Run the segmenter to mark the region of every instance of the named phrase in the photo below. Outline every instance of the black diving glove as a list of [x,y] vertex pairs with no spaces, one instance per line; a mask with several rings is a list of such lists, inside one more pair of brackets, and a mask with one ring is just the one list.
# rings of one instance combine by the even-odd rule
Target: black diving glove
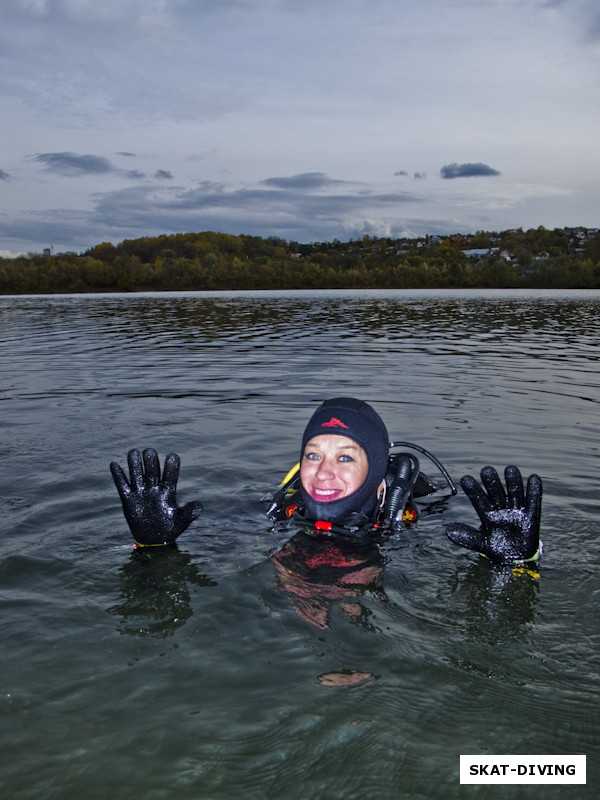
[[156,546],[173,544],[177,538],[202,512],[202,503],[193,501],[180,508],[176,505],[176,489],[180,467],[180,460],[178,455],[171,453],[166,456],[162,476],[157,452],[153,448],[144,449],[142,456],[137,448],[130,450],[127,457],[130,475],[129,481],[120,465],[114,462],[110,464],[111,472],[121,499],[126,520],[137,544],[143,546]]
[[517,466],[507,466],[505,470],[506,493],[496,470],[488,465],[481,470],[481,480],[485,489],[470,475],[462,476],[461,485],[481,520],[480,529],[461,523],[450,524],[445,531],[454,543],[476,551],[497,563],[515,564],[536,560],[541,550],[539,535],[541,514],[542,486],[541,478],[536,473],[529,476],[525,495],[521,474]]

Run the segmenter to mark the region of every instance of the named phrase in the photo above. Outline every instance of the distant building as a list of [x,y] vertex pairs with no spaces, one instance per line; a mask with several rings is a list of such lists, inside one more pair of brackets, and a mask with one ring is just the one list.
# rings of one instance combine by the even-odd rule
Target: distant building
[[499,251],[499,248],[480,248],[468,249],[462,250],[462,253],[469,258],[480,258],[492,255],[496,255]]

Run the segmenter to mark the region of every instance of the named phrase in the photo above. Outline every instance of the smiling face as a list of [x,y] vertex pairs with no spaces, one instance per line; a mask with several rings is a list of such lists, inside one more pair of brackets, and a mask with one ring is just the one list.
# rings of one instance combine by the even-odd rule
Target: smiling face
[[333,434],[325,434],[313,437],[308,442],[302,455],[300,475],[303,488],[314,500],[320,503],[332,502],[346,497],[359,489],[367,477],[369,466],[368,459],[364,449],[353,440],[346,436]]

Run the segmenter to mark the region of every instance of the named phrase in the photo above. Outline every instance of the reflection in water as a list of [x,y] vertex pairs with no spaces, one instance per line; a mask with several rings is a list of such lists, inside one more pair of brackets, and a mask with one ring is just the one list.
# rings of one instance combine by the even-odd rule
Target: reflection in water
[[490,565],[485,558],[480,558],[455,571],[444,590],[444,619],[456,635],[447,638],[445,644],[446,658],[464,674],[498,681],[490,690],[501,697],[506,686],[517,679],[518,664],[530,661],[529,640],[535,629],[541,587],[538,571]]
[[150,635],[161,638],[172,636],[193,614],[190,586],[206,587],[217,586],[215,582],[198,572],[190,556],[178,550],[176,546],[159,548],[155,551],[148,549],[134,549],[130,559],[120,570],[120,587],[121,599],[118,605],[113,606],[107,610],[120,618],[119,632],[128,635]]
[[285,592],[298,616],[318,628],[325,630],[331,628],[334,609],[339,606],[344,615],[353,623],[365,629],[372,629],[369,619],[370,611],[361,602],[361,597],[368,591],[382,600],[386,600],[383,585],[383,559],[377,545],[354,546],[346,542],[339,544],[332,540],[313,538],[302,531],[295,535],[279,550],[270,556],[275,569],[278,587]]
[[369,672],[363,672],[356,670],[347,669],[334,672],[324,673],[318,677],[319,684],[326,687],[338,688],[343,687],[355,687],[359,686],[362,688],[376,680],[376,676]]
[[533,622],[536,604],[540,587],[540,574],[535,570],[497,566],[492,566],[486,559],[478,558],[465,569],[456,572],[449,588],[449,610],[454,618],[461,622],[467,635],[474,639],[485,639],[488,643],[501,646],[503,642],[522,635],[527,627]]

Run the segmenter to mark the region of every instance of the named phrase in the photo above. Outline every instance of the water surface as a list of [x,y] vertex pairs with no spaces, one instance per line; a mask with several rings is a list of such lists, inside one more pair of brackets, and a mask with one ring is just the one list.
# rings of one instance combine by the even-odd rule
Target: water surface
[[[5,797],[32,800],[206,798],[363,798],[595,797],[600,737],[598,730],[598,449],[600,292],[338,292],[0,297],[0,387],[2,479],[0,534],[0,603],[3,662],[0,691],[0,786]],[[364,397],[383,415],[393,438],[414,441],[438,455],[455,479],[484,466],[513,463],[544,478],[543,532],[546,550],[538,579],[507,574],[448,542],[444,523],[476,520],[463,495],[441,504],[413,529],[391,537],[373,557],[369,581],[347,593],[309,575],[285,582],[292,531],[270,527],[262,500],[297,458],[301,432],[316,402],[343,393]],[[107,466],[135,445],[181,455],[180,501],[200,497],[206,511],[180,540],[179,551],[140,564],[131,554],[130,538]],[[461,787],[458,782],[460,753],[587,754],[588,787]],[[358,683],[332,687],[332,673]]]

